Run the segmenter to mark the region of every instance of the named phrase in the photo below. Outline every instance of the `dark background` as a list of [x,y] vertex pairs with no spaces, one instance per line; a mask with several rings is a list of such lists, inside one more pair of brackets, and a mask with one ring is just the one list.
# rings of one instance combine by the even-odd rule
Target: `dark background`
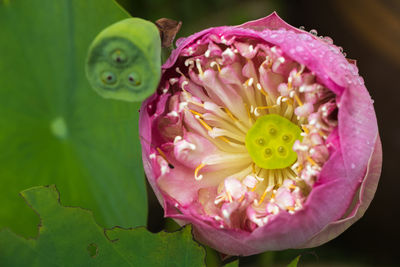
[[[345,0],[327,1],[305,0],[300,1],[256,0],[245,1],[235,0],[172,1],[162,0],[118,0],[121,4],[129,10],[133,16],[141,17],[154,21],[159,18],[164,17],[182,21],[183,25],[178,36],[186,36],[210,26],[233,25],[266,16],[274,10],[285,20],[296,27],[304,26],[306,30],[316,29],[319,35],[331,37],[336,45],[343,47],[348,58],[357,59],[360,73],[373,99],[378,120],[384,155],[382,176],[375,198],[363,218],[337,238],[318,248],[264,254],[240,259],[240,266],[258,266],[286,264],[297,255],[302,254],[300,266],[392,266],[399,262],[398,250],[400,241],[399,218],[400,176],[398,172],[400,153],[400,40],[400,0]],[[154,199],[150,203],[149,228],[153,231],[160,231],[166,222],[162,218],[162,211]],[[167,225],[172,224],[167,220]]]

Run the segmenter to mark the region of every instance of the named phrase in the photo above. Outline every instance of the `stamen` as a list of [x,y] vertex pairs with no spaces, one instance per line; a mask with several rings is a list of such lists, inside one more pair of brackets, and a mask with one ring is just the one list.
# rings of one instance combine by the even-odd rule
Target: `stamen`
[[233,121],[237,121],[237,120],[233,115],[228,108],[224,108],[224,109],[227,114]]
[[218,71],[221,72],[221,69],[218,63],[214,61],[210,63],[210,67],[213,68],[215,66],[217,66]]
[[199,116],[201,119],[203,116],[204,115],[200,113],[193,110],[189,109],[190,112],[194,114]]
[[320,135],[326,139],[327,137],[327,135],[321,131],[318,132],[319,134]]
[[198,106],[204,108],[204,104],[196,102],[196,101],[189,100],[190,103]]
[[248,108],[247,104],[244,105],[247,112],[248,117],[249,119],[249,123],[252,124],[252,119],[251,114]]
[[245,85],[249,86],[253,86],[252,85],[254,81],[254,79],[253,78],[249,78],[245,83]]
[[260,83],[257,83],[256,88],[257,86],[257,88],[260,92],[262,94],[266,97],[269,97],[267,93],[265,92]]
[[176,67],[176,72],[183,76],[183,77],[187,77],[180,71],[179,67]]
[[204,165],[206,164],[202,163],[197,167],[196,168],[194,174],[195,175],[195,179],[198,181],[202,179],[203,177],[203,175],[198,175],[199,171],[204,167],[206,166]]
[[254,114],[257,116],[258,116],[261,114],[257,111],[260,110],[270,109],[272,108],[279,107],[279,105],[272,105],[268,106],[260,106],[255,108],[254,110]]
[[319,165],[309,156],[307,156],[307,159],[312,165],[317,166]]
[[173,85],[179,81],[179,79],[177,78],[170,78],[169,81],[170,84]]
[[310,132],[308,128],[304,125],[301,125],[302,128],[306,134],[309,134]]
[[303,166],[301,163],[297,168],[296,170],[298,174],[303,168]]
[[185,92],[188,93],[185,89],[184,87],[186,87],[184,86],[189,84],[189,82],[187,81],[183,81],[181,85],[181,89]]
[[159,153],[161,156],[162,158],[163,156],[164,160],[166,160],[168,162],[167,158],[163,151],[159,148],[157,147],[156,149]]
[[225,142],[229,144],[232,144],[227,138],[223,136],[219,136],[220,139]]
[[226,194],[228,198],[229,202],[231,202],[232,204],[233,200],[231,194],[230,195],[229,191],[226,191]]
[[[261,205],[265,198],[267,194],[270,189],[268,186],[263,193],[263,194],[260,199],[257,203],[259,205]],[[271,198],[273,198],[272,196]]]
[[157,147],[156,149],[159,153],[162,158],[168,163],[168,168],[169,166],[172,170],[174,167],[168,160],[166,156],[163,151],[159,148]]
[[200,120],[199,121],[203,126],[205,128],[209,131],[213,130],[212,129],[211,125],[210,127],[204,120],[203,121],[200,117],[196,119]]
[[197,59],[196,62],[196,66],[199,72],[199,75],[202,76],[204,75],[202,74],[204,74],[201,66],[200,59]]
[[256,174],[256,169],[254,161],[252,164],[252,173],[255,174]]
[[297,188],[295,185],[291,184],[288,186],[289,189],[294,190]]
[[303,104],[301,100],[300,99],[296,93],[294,96],[297,102],[300,106],[303,106]]
[[295,208],[290,206],[288,207],[286,207],[289,212],[291,211],[292,212],[296,211],[295,210]]

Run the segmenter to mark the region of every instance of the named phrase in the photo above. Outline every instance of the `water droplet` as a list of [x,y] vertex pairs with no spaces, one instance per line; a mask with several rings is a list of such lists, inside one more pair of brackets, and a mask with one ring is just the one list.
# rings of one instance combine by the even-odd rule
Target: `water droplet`
[[301,30],[305,30],[305,26],[300,26],[299,29]]
[[309,31],[311,32],[310,33],[315,36],[317,36],[318,35],[317,30],[313,29]]
[[333,39],[327,36],[325,36],[324,38],[323,36],[323,41],[329,44],[333,44]]

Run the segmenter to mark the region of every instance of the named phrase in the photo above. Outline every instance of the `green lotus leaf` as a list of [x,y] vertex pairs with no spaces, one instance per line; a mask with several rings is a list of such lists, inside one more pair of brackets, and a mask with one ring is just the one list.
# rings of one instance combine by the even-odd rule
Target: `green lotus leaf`
[[29,205],[39,214],[41,219],[38,236],[33,239],[26,239],[15,234],[8,229],[0,231],[0,266],[151,266],[204,266],[205,249],[193,240],[190,225],[181,230],[171,233],[162,232],[154,234],[141,227],[133,229],[124,229],[117,227],[106,230],[97,225],[90,211],[81,208],[71,207],[65,207],[60,204],[58,192],[54,186],[44,187],[40,186],[25,190],[21,194]]
[[123,227],[132,227],[146,224],[147,204],[138,133],[138,111],[140,103],[130,103],[103,99],[92,90],[85,76],[85,61],[90,43],[102,29],[115,22],[130,17],[113,0],[10,0],[0,2],[0,23],[1,27],[0,48],[0,174],[0,228],[7,227],[24,236],[34,236],[39,218],[18,196],[18,192],[29,187],[40,185],[56,184],[60,191],[63,204],[87,208],[93,211],[96,221],[104,227],[119,225]]

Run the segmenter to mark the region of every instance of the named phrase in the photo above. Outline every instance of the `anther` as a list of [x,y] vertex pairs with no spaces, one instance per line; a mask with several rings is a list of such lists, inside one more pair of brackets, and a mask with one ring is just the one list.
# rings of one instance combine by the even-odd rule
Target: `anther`
[[309,156],[307,156],[307,159],[312,165],[317,166],[319,165]]
[[214,61],[210,63],[210,67],[213,68],[215,66],[217,66],[217,69],[220,73],[221,71],[221,69],[218,63]]
[[181,85],[181,89],[186,92],[187,92],[184,87],[190,83],[187,81],[183,81]]
[[206,166],[204,165],[206,164],[202,163],[197,167],[196,168],[194,174],[196,180],[198,181],[202,179],[203,177],[203,175],[198,175],[199,171],[204,167]]
[[300,106],[303,106],[303,104],[301,100],[300,99],[296,93],[294,96],[297,102]]
[[201,119],[203,116],[204,115],[200,113],[193,110],[189,109],[190,112],[194,114],[199,116]]
[[202,76],[203,76],[204,73],[203,72],[201,65],[200,59],[196,59],[196,66],[199,72],[199,75]]
[[228,115],[233,121],[237,121],[237,120],[233,115],[228,108],[224,108],[225,111]]

